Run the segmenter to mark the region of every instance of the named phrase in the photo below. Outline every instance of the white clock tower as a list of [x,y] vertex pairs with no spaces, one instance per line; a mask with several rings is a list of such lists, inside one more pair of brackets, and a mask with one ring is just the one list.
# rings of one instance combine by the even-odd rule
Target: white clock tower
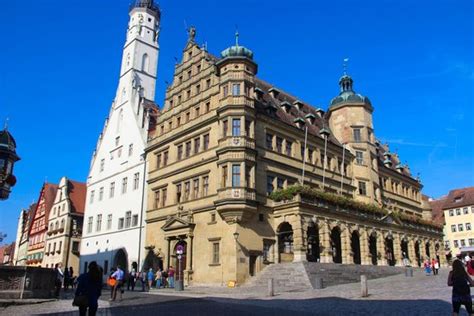
[[80,252],[81,260],[80,272],[84,272],[91,261],[95,261],[104,268],[104,273],[108,273],[111,267],[120,265],[122,269],[140,268],[143,261],[144,235],[144,212],[146,208],[146,165],[143,155],[147,140],[150,110],[156,111],[157,107],[154,103],[159,47],[158,43],[160,19],[160,10],[153,0],[137,0],[130,8],[130,17],[124,49],[117,92],[92,158],[87,184],[87,195],[82,239]]

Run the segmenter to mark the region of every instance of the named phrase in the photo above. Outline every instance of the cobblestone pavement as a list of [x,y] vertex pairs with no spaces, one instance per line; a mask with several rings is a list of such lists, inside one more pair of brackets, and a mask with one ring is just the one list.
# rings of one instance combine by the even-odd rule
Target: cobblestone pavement
[[[416,270],[413,278],[408,278],[403,275],[399,275],[381,279],[369,280],[369,298],[360,298],[360,284],[356,283],[329,287],[324,289],[300,292],[280,293],[271,298],[266,297],[266,289],[246,287],[231,289],[219,287],[191,287],[182,292],[170,290],[153,290],[149,293],[131,292],[125,292],[123,302],[111,303],[105,300],[99,302],[99,315],[150,315],[163,313],[167,315],[280,315],[385,315],[451,315],[451,305],[450,301],[451,289],[446,284],[448,270],[442,270],[438,276],[425,276],[421,270]],[[71,306],[71,298],[52,302],[34,305],[12,306],[0,310],[0,315],[36,315],[40,314],[61,315],[70,315],[77,314],[77,310]],[[107,299],[109,292],[104,291],[104,298]],[[462,315],[467,315],[463,309]]]

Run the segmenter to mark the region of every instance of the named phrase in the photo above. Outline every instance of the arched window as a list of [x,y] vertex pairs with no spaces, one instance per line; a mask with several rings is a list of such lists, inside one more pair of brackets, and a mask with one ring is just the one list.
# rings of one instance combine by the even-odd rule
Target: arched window
[[58,229],[59,227],[59,223],[57,220],[55,223],[55,229]]
[[50,225],[50,230],[51,232],[54,228],[54,226],[52,222]]
[[65,226],[65,219],[62,219],[61,222],[61,228],[64,228]]
[[142,61],[141,70],[145,72],[148,72],[149,64],[149,58],[148,54],[145,53],[142,58]]

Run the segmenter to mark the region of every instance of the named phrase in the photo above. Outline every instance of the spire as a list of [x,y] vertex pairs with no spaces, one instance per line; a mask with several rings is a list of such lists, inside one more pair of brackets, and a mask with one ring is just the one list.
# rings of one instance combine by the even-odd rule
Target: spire
[[236,29],[235,38],[235,44],[236,42],[235,46],[237,47],[239,46],[238,42],[239,38],[239,34],[238,29]]
[[8,116],[5,120],[4,126],[4,130],[7,131],[8,129],[8,124],[9,120]]

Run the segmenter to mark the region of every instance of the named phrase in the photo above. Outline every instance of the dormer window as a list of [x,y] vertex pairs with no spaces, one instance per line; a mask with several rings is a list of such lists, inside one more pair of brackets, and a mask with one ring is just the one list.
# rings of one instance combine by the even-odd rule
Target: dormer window
[[305,117],[311,125],[315,123],[316,116],[313,114],[312,113],[308,113]]
[[281,104],[281,106],[287,114],[288,113],[289,113],[291,108],[291,104],[287,101],[283,101]]
[[297,127],[301,129],[302,128],[305,126],[305,120],[300,117],[297,118],[296,119],[295,117],[294,122],[297,126]]
[[454,202],[457,203],[461,202],[463,200],[463,196],[459,196],[454,198]]
[[299,112],[300,111],[301,111],[303,107],[303,103],[301,101],[297,100],[296,101],[295,100],[293,104]]
[[324,112],[321,108],[317,108],[316,111],[317,115],[322,118],[324,116]]
[[253,90],[255,91],[256,98],[260,100],[260,98],[261,100],[264,94],[264,91],[261,89],[257,87]]
[[268,91],[271,96],[276,99],[280,93],[281,92],[277,89],[273,87],[268,90]]

